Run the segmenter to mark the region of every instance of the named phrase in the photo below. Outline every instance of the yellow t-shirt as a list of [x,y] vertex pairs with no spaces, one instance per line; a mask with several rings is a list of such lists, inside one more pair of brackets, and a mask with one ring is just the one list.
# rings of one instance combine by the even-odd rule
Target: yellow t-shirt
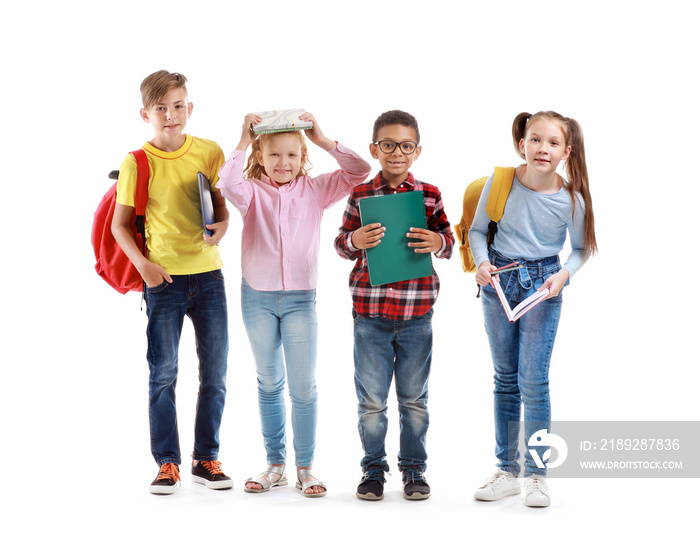
[[[186,135],[186,140],[182,147],[174,152],[164,152],[147,143],[143,145],[149,164],[149,198],[146,210],[146,235],[149,260],[161,266],[171,275],[184,275],[202,273],[222,268],[223,264],[218,246],[211,246],[204,242],[197,173],[202,172],[209,180],[212,190],[218,181],[218,172],[225,160],[221,148],[213,141]],[[137,172],[134,155],[128,154],[120,168],[117,189],[117,203],[133,207]]]

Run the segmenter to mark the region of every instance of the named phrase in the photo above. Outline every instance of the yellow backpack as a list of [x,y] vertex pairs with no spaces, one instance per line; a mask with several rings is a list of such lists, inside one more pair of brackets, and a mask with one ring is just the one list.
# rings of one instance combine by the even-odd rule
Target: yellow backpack
[[[482,190],[488,177],[484,177],[471,182],[466,188],[463,200],[463,213],[459,224],[455,226],[455,231],[460,244],[460,254],[464,272],[476,272],[476,268],[468,241],[468,233],[473,220]],[[515,168],[511,167],[506,168],[496,167],[494,173],[494,178],[486,205],[486,212],[490,219],[487,241],[489,246],[492,244],[497,228],[497,223],[503,215],[505,205],[512,186]]]

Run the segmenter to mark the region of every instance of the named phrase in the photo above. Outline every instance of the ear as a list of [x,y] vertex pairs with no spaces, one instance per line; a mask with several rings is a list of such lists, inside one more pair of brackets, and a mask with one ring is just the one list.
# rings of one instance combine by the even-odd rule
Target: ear
[[147,123],[150,123],[150,119],[149,119],[147,110],[145,108],[141,108],[143,109],[140,109],[140,115],[143,121]]
[[422,151],[422,146],[418,145],[414,153],[414,161],[417,160],[420,155]]
[[570,156],[572,148],[571,146],[567,146],[566,150],[562,157],[562,161],[567,159]]
[[257,150],[259,151],[256,151],[256,155],[255,156],[257,161],[260,166],[264,167],[262,155],[261,151]]
[[525,154],[524,147],[524,138],[522,138],[519,142],[519,147],[520,151],[523,155]]
[[374,159],[378,159],[378,147],[374,143],[370,143],[369,145],[369,149],[371,154]]
[[188,102],[188,106],[187,104],[188,110],[188,119],[191,116],[193,108],[193,104],[192,102]]

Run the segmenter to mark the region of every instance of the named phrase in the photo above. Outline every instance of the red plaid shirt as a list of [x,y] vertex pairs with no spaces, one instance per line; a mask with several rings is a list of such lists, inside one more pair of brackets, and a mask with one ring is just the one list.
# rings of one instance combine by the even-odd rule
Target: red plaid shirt
[[425,314],[434,304],[438,296],[440,285],[437,275],[371,287],[364,250],[354,248],[351,241],[352,232],[361,227],[358,205],[358,201],[363,198],[417,190],[424,192],[424,196],[428,229],[439,234],[443,242],[443,247],[435,253],[436,257],[450,259],[455,240],[445,213],[440,192],[435,186],[415,180],[412,174],[397,188],[392,188],[385,183],[380,172],[375,178],[354,188],[348,200],[339,234],[335,240],[335,247],[339,256],[356,261],[349,279],[351,293],[355,312],[363,316],[376,316],[393,319],[408,319]]

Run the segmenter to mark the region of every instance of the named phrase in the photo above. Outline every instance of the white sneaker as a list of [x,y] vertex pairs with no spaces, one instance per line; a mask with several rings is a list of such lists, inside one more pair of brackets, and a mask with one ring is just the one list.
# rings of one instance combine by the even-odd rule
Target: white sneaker
[[525,497],[524,502],[527,507],[546,507],[550,506],[550,497],[549,490],[544,477],[534,475],[526,478],[524,486],[525,490]]
[[474,492],[474,498],[478,500],[487,501],[494,501],[499,500],[507,496],[516,495],[520,493],[521,489],[517,477],[511,473],[499,470],[488,478],[486,482]]

